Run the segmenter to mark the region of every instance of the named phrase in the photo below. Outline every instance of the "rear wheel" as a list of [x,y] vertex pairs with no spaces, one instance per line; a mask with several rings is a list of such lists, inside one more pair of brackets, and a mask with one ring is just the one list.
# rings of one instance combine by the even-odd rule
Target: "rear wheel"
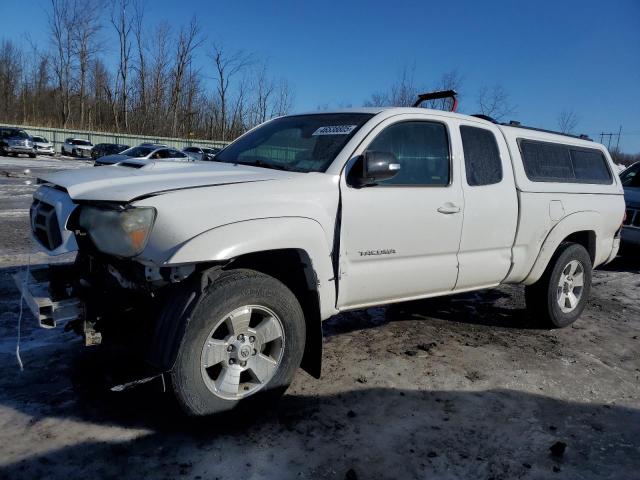
[[586,305],[590,292],[592,276],[592,264],[589,254],[582,245],[571,243],[565,243],[560,246],[552,258],[542,277],[535,284],[525,287],[525,296],[527,307],[542,326],[553,328],[560,328],[570,325],[580,316]]
[[259,408],[267,401],[279,398],[290,384],[301,361],[304,350],[305,334],[305,321],[299,302],[290,290],[275,278],[250,270],[227,271],[214,282],[204,294],[190,319],[175,365],[170,374],[173,390],[181,406],[189,415],[208,415],[231,410],[241,405]]

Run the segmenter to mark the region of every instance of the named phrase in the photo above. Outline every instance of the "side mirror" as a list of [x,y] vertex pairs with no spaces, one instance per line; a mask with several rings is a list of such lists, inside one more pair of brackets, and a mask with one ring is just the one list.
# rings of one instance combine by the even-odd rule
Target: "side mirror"
[[[401,166],[394,154],[389,152],[373,151],[366,151],[360,158],[356,164],[354,170],[351,183],[359,187],[374,185],[379,182],[394,177],[399,173]],[[360,169],[358,164],[361,164]]]

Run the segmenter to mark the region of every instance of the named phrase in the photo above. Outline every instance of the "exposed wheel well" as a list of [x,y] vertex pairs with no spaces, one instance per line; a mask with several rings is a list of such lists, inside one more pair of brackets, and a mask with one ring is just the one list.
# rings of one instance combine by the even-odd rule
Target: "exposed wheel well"
[[320,378],[322,351],[322,332],[319,300],[316,275],[310,258],[304,250],[296,249],[279,249],[246,254],[235,258],[224,268],[245,268],[255,270],[273,277],[279,280],[287,286],[299,300],[304,313],[306,324],[306,337],[305,350],[301,365],[303,369],[316,378]]
[[573,233],[565,238],[562,243],[576,243],[582,245],[586,249],[589,254],[592,264],[595,262],[596,254],[596,233],[593,231],[579,231]]

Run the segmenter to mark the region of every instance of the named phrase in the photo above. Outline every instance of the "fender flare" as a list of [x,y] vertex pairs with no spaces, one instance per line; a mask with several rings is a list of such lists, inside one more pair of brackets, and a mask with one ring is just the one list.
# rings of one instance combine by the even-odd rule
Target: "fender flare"
[[556,224],[549,232],[542,245],[538,256],[525,280],[522,283],[526,285],[530,285],[536,282],[542,276],[555,252],[564,239],[574,233],[582,231],[591,231],[595,232],[596,238],[596,251],[595,258],[597,262],[598,256],[597,247],[599,238],[602,238],[599,228],[601,224],[600,213],[593,211],[583,211],[573,213],[565,217]]
[[164,263],[165,266],[206,262],[218,262],[230,260],[245,254],[282,249],[292,249],[303,250],[311,261],[313,270],[316,276],[320,305],[321,318],[324,319],[336,313],[335,302],[334,272],[331,255],[332,247],[325,231],[317,221],[306,217],[269,217],[242,221],[224,225],[208,230],[183,243]]

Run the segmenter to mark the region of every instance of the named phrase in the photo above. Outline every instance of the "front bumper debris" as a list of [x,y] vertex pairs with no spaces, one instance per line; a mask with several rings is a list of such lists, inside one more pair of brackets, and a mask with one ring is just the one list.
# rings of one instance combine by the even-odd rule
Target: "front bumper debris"
[[12,276],[26,304],[42,328],[54,328],[62,323],[84,319],[85,308],[83,302],[77,298],[66,296],[64,294],[53,297],[50,292],[49,273],[49,267],[37,267],[30,270],[17,273]]

